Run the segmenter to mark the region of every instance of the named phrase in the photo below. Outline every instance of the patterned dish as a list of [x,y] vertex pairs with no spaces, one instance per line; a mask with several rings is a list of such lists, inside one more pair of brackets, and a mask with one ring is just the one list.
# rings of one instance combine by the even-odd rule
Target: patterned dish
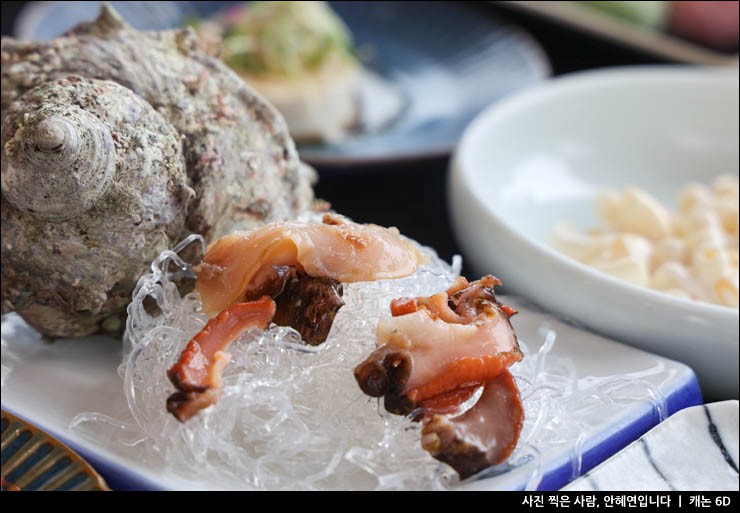
[[687,408],[675,414],[621,451],[565,488],[569,491],[604,490],[614,491],[625,490],[678,490],[682,491],[723,490],[738,490],[738,400],[731,400]]
[[2,491],[28,491],[32,490],[43,491],[104,491],[110,490],[100,475],[78,455],[65,445],[44,432],[9,413],[2,411],[1,427],[2,431]]

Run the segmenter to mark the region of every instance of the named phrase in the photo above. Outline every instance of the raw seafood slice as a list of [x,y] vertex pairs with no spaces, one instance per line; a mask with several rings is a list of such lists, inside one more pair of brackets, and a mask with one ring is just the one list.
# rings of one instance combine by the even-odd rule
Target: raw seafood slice
[[275,276],[274,266],[291,266],[313,277],[323,277],[346,283],[403,277],[414,273],[424,258],[412,244],[401,237],[397,229],[368,224],[357,224],[341,216],[326,214],[322,223],[282,222],[273,223],[249,232],[237,232],[219,239],[210,246],[201,264],[196,267],[197,278],[196,287],[203,303],[203,310],[211,317],[255,290],[260,289]]
[[182,422],[189,419],[200,410],[212,404],[219,398],[221,389],[221,375],[223,368],[229,363],[229,355],[225,351],[231,343],[244,331],[250,328],[265,328],[275,315],[275,302],[267,296],[259,300],[246,303],[236,303],[209,321],[206,325],[188,344],[176,363],[168,371],[168,377],[178,390],[167,399],[167,409]]
[[423,298],[408,299],[402,298],[394,301],[391,308],[394,316],[379,323],[377,333],[380,347],[355,369],[356,380],[366,394],[376,397],[385,397],[386,408],[393,413],[407,414],[425,400],[459,388],[483,384],[495,378],[504,370],[523,358],[508,317],[515,312],[496,300],[493,287],[501,282],[491,276],[487,276],[470,284],[462,277],[446,292]]
[[405,276],[414,272],[423,258],[413,245],[402,238],[396,229],[354,223],[342,217],[326,214],[322,223],[288,222],[273,223],[250,232],[241,232],[221,238],[210,246],[202,262],[196,268],[196,288],[200,294],[204,310],[211,318],[205,328],[191,340],[177,362],[168,372],[170,379],[179,391],[169,397],[167,407],[180,421],[185,421],[202,409],[214,403],[220,397],[220,376],[229,359],[224,350],[241,332],[250,327],[264,328],[271,322],[296,329],[305,343],[317,346],[326,340],[337,312],[344,304],[342,297],[342,282],[364,281]]
[[386,410],[398,414],[410,414],[414,420],[423,422],[422,445],[431,455],[453,467],[464,479],[509,457],[516,445],[523,423],[523,410],[517,386],[507,367],[523,358],[509,318],[517,311],[497,301],[492,287],[501,283],[491,275],[471,283],[461,276],[446,292],[422,298],[398,298],[391,303],[392,318],[380,322],[377,331],[380,347],[355,368],[355,377],[362,390],[370,396],[383,397]]
[[524,420],[524,414],[519,392],[513,377],[507,369],[495,379],[486,384],[478,401],[468,410],[456,417],[438,414],[425,418],[422,430],[422,447],[436,458],[452,466],[459,474],[462,479],[469,477],[488,467],[501,463],[509,457],[515,448]]

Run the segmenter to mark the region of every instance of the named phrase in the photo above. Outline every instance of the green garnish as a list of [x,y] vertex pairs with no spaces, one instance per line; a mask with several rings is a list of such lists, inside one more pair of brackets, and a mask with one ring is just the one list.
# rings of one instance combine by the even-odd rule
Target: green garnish
[[223,60],[238,71],[290,75],[317,69],[332,60],[354,61],[350,31],[325,2],[275,1],[271,2],[252,2],[246,5],[241,12],[225,21],[223,36]]

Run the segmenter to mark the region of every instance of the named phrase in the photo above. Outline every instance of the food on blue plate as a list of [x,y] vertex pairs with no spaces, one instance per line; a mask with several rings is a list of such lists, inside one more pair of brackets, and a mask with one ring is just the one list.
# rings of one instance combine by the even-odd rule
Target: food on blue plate
[[326,214],[320,223],[296,221],[272,223],[248,232],[236,232],[221,238],[210,245],[202,261],[196,267],[196,289],[200,296],[203,311],[211,318],[208,324],[192,339],[167,374],[178,391],[168,399],[168,410],[183,422],[217,400],[220,393],[222,368],[230,361],[225,349],[242,332],[250,328],[264,328],[271,322],[296,329],[305,343],[315,345],[323,343],[330,331],[335,315],[342,306],[342,284],[408,276],[424,261],[423,255],[394,228],[355,223],[335,214]]
[[326,2],[303,1],[246,2],[209,20],[196,22],[199,32],[212,41],[212,46],[239,75],[279,109],[287,121],[292,136],[299,141],[337,141],[344,137],[347,131],[357,120],[357,107],[356,94],[361,68],[353,53],[351,32]]
[[157,255],[191,232],[211,240],[231,231],[235,225],[247,228],[297,215],[313,205],[312,170],[300,162],[282,116],[222,63],[201,49],[192,29],[142,33],[131,28],[107,5],[95,22],[81,24],[56,40],[27,42],[2,38],[2,198],[0,202],[2,229],[2,312],[15,311],[46,337],[81,336],[98,332],[121,333],[126,309],[137,281]]
[[559,250],[581,262],[636,285],[656,289],[675,296],[738,308],[738,219],[739,183],[737,177],[723,175],[714,180],[711,186],[697,183],[688,184],[681,189],[678,198],[678,209],[672,213],[647,191],[630,186],[619,192],[611,191],[603,192],[598,198],[598,209],[603,225],[583,233],[565,224],[556,225],[553,235],[553,243]]
[[445,292],[422,298],[399,298],[391,303],[392,317],[380,321],[377,330],[378,348],[355,368],[355,377],[362,391],[373,397],[382,397],[386,409],[392,413],[412,416],[423,423],[422,446],[436,458],[449,464],[464,478],[505,460],[515,448],[523,423],[523,411],[517,386],[507,369],[523,357],[509,319],[516,311],[498,302],[493,289],[502,282],[491,275],[470,283],[462,276]]

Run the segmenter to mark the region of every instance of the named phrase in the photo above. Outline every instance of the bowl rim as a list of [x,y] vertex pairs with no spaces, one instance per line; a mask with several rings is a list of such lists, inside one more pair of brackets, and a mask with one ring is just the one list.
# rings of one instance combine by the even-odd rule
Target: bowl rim
[[629,87],[650,82],[670,81],[675,85],[677,81],[712,84],[706,87],[738,85],[737,69],[715,68],[699,68],[682,65],[656,65],[623,66],[575,72],[551,79],[540,85],[513,95],[487,108],[478,115],[465,130],[453,155],[450,168],[450,180],[457,179],[462,183],[468,194],[488,216],[497,228],[528,250],[537,253],[571,273],[580,273],[608,287],[611,292],[622,294],[625,298],[648,302],[652,305],[661,305],[691,314],[711,317],[722,322],[738,322],[740,310],[728,306],[678,297],[647,287],[642,287],[609,275],[567,256],[541,241],[516,229],[492,209],[476,187],[469,171],[481,165],[474,157],[474,149],[480,145],[494,126],[507,123],[511,117],[522,111],[531,109],[565,95],[570,95],[579,90],[612,86],[620,80]]

